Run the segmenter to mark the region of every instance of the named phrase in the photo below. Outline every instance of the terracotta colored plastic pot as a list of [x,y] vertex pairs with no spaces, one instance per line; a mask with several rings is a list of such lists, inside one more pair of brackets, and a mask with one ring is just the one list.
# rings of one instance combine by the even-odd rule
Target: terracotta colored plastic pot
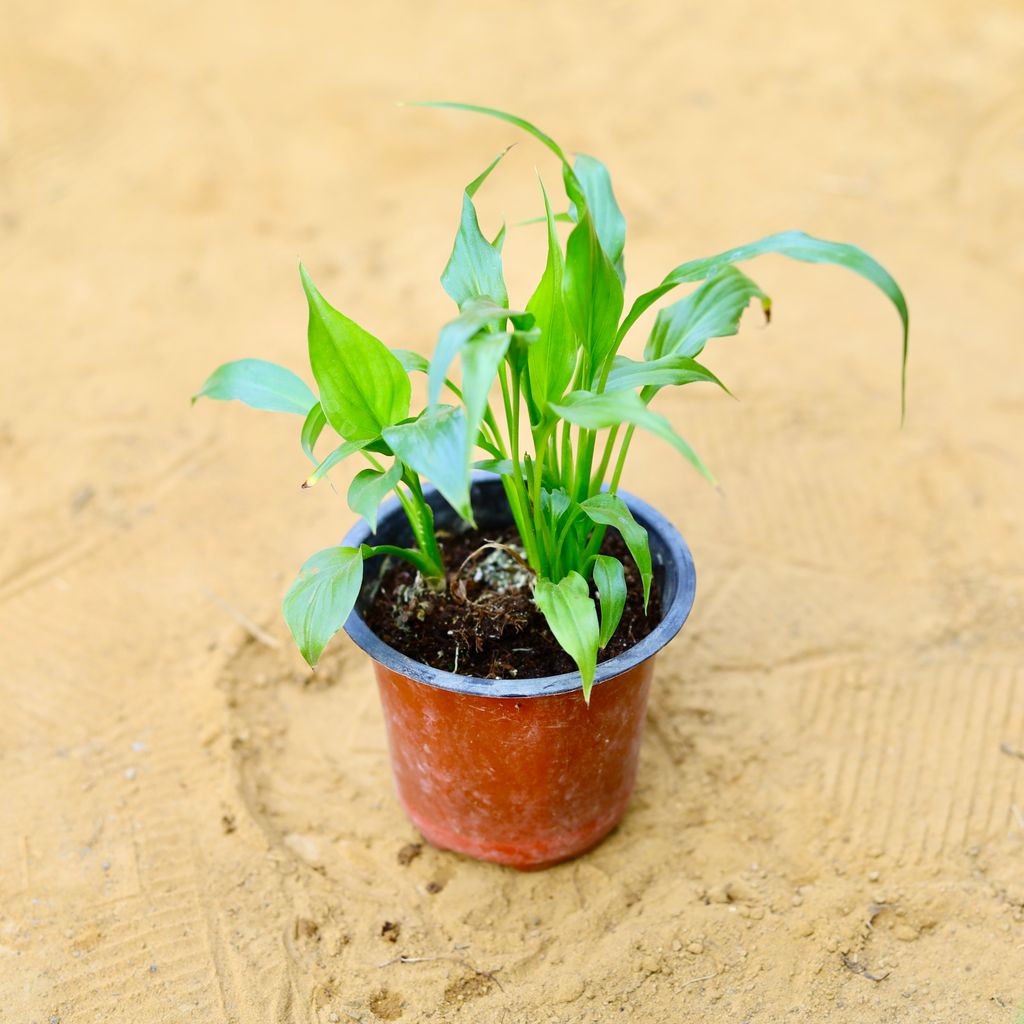
[[[589,707],[584,703],[578,672],[537,678],[495,680],[456,675],[416,662],[379,640],[359,614],[373,599],[383,560],[367,561],[363,592],[345,627],[351,638],[374,659],[398,796],[412,822],[433,845],[522,869],[538,869],[574,856],[593,846],[613,828],[625,812],[633,787],[655,654],[678,632],[692,607],[696,578],[690,552],[675,527],[646,503],[620,491],[636,519],[648,530],[655,576],[662,593],[663,618],[653,631],[628,651],[598,665]],[[473,505],[479,526],[485,530],[509,524],[511,518],[500,480],[482,475],[473,484]],[[383,510],[374,536],[363,522],[346,536],[344,544],[410,544],[411,536],[398,501]],[[455,525],[456,516],[439,495],[428,489],[426,493],[439,527]]]

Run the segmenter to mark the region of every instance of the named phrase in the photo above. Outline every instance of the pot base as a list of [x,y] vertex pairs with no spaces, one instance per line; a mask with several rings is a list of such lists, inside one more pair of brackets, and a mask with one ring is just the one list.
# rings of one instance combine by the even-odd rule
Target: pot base
[[457,853],[480,860],[496,863],[522,871],[533,871],[545,869],[572,859],[594,848],[617,826],[626,810],[631,794],[626,794],[625,799],[600,819],[572,832],[562,833],[557,842],[539,843],[530,848],[525,844],[506,844],[491,842],[481,837],[467,836],[422,819],[403,803],[403,809],[425,840],[438,849]]

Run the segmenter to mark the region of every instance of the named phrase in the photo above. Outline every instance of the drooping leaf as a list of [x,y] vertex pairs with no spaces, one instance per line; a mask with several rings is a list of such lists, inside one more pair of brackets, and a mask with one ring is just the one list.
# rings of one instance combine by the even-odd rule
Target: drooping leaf
[[544,579],[538,579],[533,597],[558,642],[576,663],[582,678],[584,699],[589,702],[595,671],[600,634],[597,611],[586,581],[578,572],[572,571],[556,584]]
[[535,318],[540,330],[540,337],[529,347],[527,355],[531,396],[537,408],[542,412],[550,401],[559,399],[570,384],[576,361],[576,347],[563,290],[564,261],[549,200],[542,184],[548,229],[548,253],[544,273],[526,308]]
[[308,334],[310,362],[321,393],[321,403],[328,421],[345,440],[372,439],[378,437],[384,427],[399,422],[408,416],[411,391],[408,375],[397,358],[376,338],[332,307],[318,291],[304,268],[299,266],[309,306]]
[[614,267],[601,246],[593,221],[585,210],[580,222],[570,235],[567,244],[564,280],[564,290],[568,314],[579,343],[587,356],[591,383],[598,380],[605,362],[615,347],[616,331],[623,306],[623,286]]
[[364,544],[360,548],[365,560],[378,555],[393,556],[404,560],[415,566],[420,573],[426,578],[431,578],[436,574],[436,570],[430,560],[421,552],[414,549],[407,549],[392,545],[382,545],[372,546]]
[[642,313],[665,294],[680,284],[704,279],[726,264],[742,261],[767,253],[777,253],[803,262],[835,264],[849,269],[875,284],[889,299],[899,314],[902,326],[901,406],[905,411],[906,367],[908,350],[909,314],[905,298],[897,283],[887,270],[865,251],[853,245],[822,240],[798,231],[786,231],[763,238],[755,242],[726,251],[715,256],[683,263],[668,274],[661,284],[636,298],[621,326],[618,335],[623,336]]
[[589,518],[594,522],[602,525],[614,527],[621,535],[635,561],[642,580],[645,611],[648,603],[652,576],[652,565],[647,532],[634,518],[626,503],[617,495],[607,492],[603,492],[582,502],[581,506]]
[[439,406],[406,423],[385,428],[383,436],[398,458],[414,471],[430,480],[461,517],[468,522],[473,523],[469,492],[470,476],[465,459],[468,437],[464,409],[448,406]]
[[576,391],[566,396],[561,403],[551,405],[554,411],[570,422],[591,430],[602,429],[624,423],[631,423],[656,435],[669,442],[711,482],[715,483],[714,477],[697,454],[683,438],[678,435],[666,418],[651,411],[636,392],[626,391],[598,393],[586,391]]
[[321,461],[317,465],[313,472],[306,479],[301,486],[305,489],[311,488],[324,478],[331,469],[352,454],[369,446],[370,442],[366,438],[355,441],[347,441],[338,446]]
[[318,400],[310,410],[303,424],[300,439],[303,450],[309,459],[316,465],[318,461],[314,451],[317,442],[327,422],[322,406]]
[[490,243],[482,233],[472,198],[476,192],[508,150],[507,149],[494,159],[484,172],[466,186],[463,195],[460,223],[451,255],[441,277],[441,284],[461,310],[470,299],[485,297],[503,306],[507,305],[508,298],[502,270],[501,245]]
[[605,648],[612,637],[622,617],[626,602],[627,592],[624,570],[621,562],[612,556],[604,555],[597,555],[594,562],[594,582],[598,591],[600,606],[600,648]]
[[376,531],[378,508],[389,492],[393,490],[402,477],[402,464],[397,458],[390,468],[383,472],[373,468],[362,469],[353,479],[350,485],[347,498],[350,509],[368,522],[372,533]]
[[531,135],[548,148],[562,163],[564,181],[568,197],[579,209],[586,205],[586,197],[580,182],[561,147],[548,135],[530,122],[520,117],[492,108],[467,103],[448,101],[419,101],[407,105],[474,112],[510,123]]
[[714,272],[699,288],[683,299],[659,311],[645,350],[645,358],[651,361],[671,354],[694,357],[700,353],[709,339],[730,336],[738,332],[740,320],[752,299],[758,298],[766,315],[770,315],[771,301],[751,279],[730,264]]
[[431,407],[437,404],[448,370],[455,358],[472,338],[488,326],[501,326],[509,317],[520,326],[528,327],[532,325],[532,316],[518,311],[512,311],[488,299],[478,298],[470,301],[456,318],[442,328],[429,370],[428,379],[428,400]]
[[284,618],[303,656],[311,667],[315,667],[326,644],[344,624],[355,604],[361,586],[363,557],[358,548],[334,547],[319,551],[305,562],[283,601]]
[[[624,286],[625,276],[623,255],[625,242],[626,224],[614,194],[609,173],[604,164],[596,158],[579,153],[574,164],[574,170],[586,195],[587,203],[601,245]],[[570,215],[575,217],[575,207],[571,207]]]
[[489,391],[510,344],[510,337],[506,332],[492,335],[482,334],[469,342],[463,347],[461,355],[462,381],[462,392],[466,415],[467,449],[464,457],[467,468],[477,443],[487,407]]
[[697,382],[708,382],[716,384],[728,393],[728,388],[708,369],[693,359],[683,355],[667,355],[653,360],[636,361],[623,356],[616,356],[606,384],[606,392],[620,391],[651,387],[656,389],[666,386],[676,386]]
[[260,359],[246,358],[224,364],[212,373],[192,399],[193,404],[201,397],[222,400],[237,400],[259,410],[291,413],[306,416],[317,401],[309,387],[293,372],[274,363]]

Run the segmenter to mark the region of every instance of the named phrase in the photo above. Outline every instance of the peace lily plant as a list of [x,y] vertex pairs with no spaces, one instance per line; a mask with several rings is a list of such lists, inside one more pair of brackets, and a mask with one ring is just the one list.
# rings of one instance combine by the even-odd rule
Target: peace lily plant
[[[307,350],[319,397],[293,372],[264,360],[244,359],[218,367],[195,397],[239,400],[256,408],[302,415],[301,445],[316,466],[303,486],[312,487],[349,456],[366,461],[348,488],[348,506],[375,530],[379,504],[390,493],[397,494],[415,541],[414,546],[327,547],[306,560],[283,602],[285,620],[307,662],[314,667],[329,640],[343,626],[361,591],[364,559],[383,554],[412,562],[427,586],[444,589],[449,582],[422,481],[429,481],[468,524],[474,523],[469,491],[474,468],[499,475],[533,581],[533,597],[556,639],[580,669],[584,698],[589,699],[598,654],[616,630],[627,599],[623,563],[600,550],[608,526],[619,531],[640,573],[645,608],[653,579],[648,538],[617,491],[637,428],[658,436],[711,481],[711,472],[666,418],[650,408],[660,389],[702,382],[725,387],[698,359],[709,339],[733,335],[752,300],[770,316],[771,300],[736,264],[766,253],[846,267],[877,285],[895,306],[902,321],[904,397],[909,313],[903,294],[891,275],[865,251],[790,230],[712,256],[682,263],[625,307],[624,222],[605,164],[581,153],[571,162],[556,141],[525,120],[496,110],[460,103],[422,104],[472,111],[514,124],[541,142],[559,160],[568,211],[556,214],[541,184],[548,249],[543,274],[525,305],[511,304],[502,272],[503,228],[490,240],[481,231],[473,199],[505,153],[464,188],[458,232],[441,282],[459,313],[441,328],[433,359],[387,345],[331,305],[300,266],[309,313]],[[620,354],[622,344],[642,314],[679,286],[692,283],[700,286],[658,312],[640,360]],[[418,372],[427,375],[427,407],[412,412],[410,377]],[[337,434],[337,445],[321,460],[313,448],[327,429]],[[565,246],[558,237],[557,224],[571,224]]]

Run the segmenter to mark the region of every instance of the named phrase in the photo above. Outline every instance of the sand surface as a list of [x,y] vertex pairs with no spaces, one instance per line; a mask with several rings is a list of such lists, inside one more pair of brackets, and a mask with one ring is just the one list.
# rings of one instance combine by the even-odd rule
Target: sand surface
[[[1015,1022],[1024,996],[1024,603],[1022,338],[1024,278],[1024,7],[1008,2],[735,3],[111,4],[1,0],[0,46],[0,1020],[14,1024],[397,1021],[548,1022]],[[303,367],[305,314],[295,266],[301,256],[333,301],[389,342],[428,351],[451,308],[436,281],[451,245],[461,188],[508,142],[521,141],[480,199],[487,226],[536,214],[535,164],[555,188],[558,172],[542,150],[503,126],[453,114],[397,109],[396,99],[464,98],[511,108],[610,164],[630,226],[627,262],[633,294],[679,262],[792,226],[865,245],[888,264],[908,292],[914,321],[909,423],[898,430],[898,324],[892,309],[866,283],[835,270],[764,260],[754,275],[775,300],[775,321],[715,345],[707,357],[741,401],[693,388],[660,404],[719,474],[719,496],[654,439],[638,445],[626,482],[675,518],[694,550],[700,585],[693,618],[659,663],[634,803],[620,829],[592,854],[543,874],[523,875],[428,849],[404,866],[397,854],[417,837],[392,797],[378,701],[366,663],[343,638],[312,682],[284,632],[277,603],[303,557],[339,537],[352,516],[327,486],[305,494],[297,420],[188,400],[212,366],[252,354]],[[517,229],[506,247],[513,295],[525,300],[543,255],[536,229]]]

